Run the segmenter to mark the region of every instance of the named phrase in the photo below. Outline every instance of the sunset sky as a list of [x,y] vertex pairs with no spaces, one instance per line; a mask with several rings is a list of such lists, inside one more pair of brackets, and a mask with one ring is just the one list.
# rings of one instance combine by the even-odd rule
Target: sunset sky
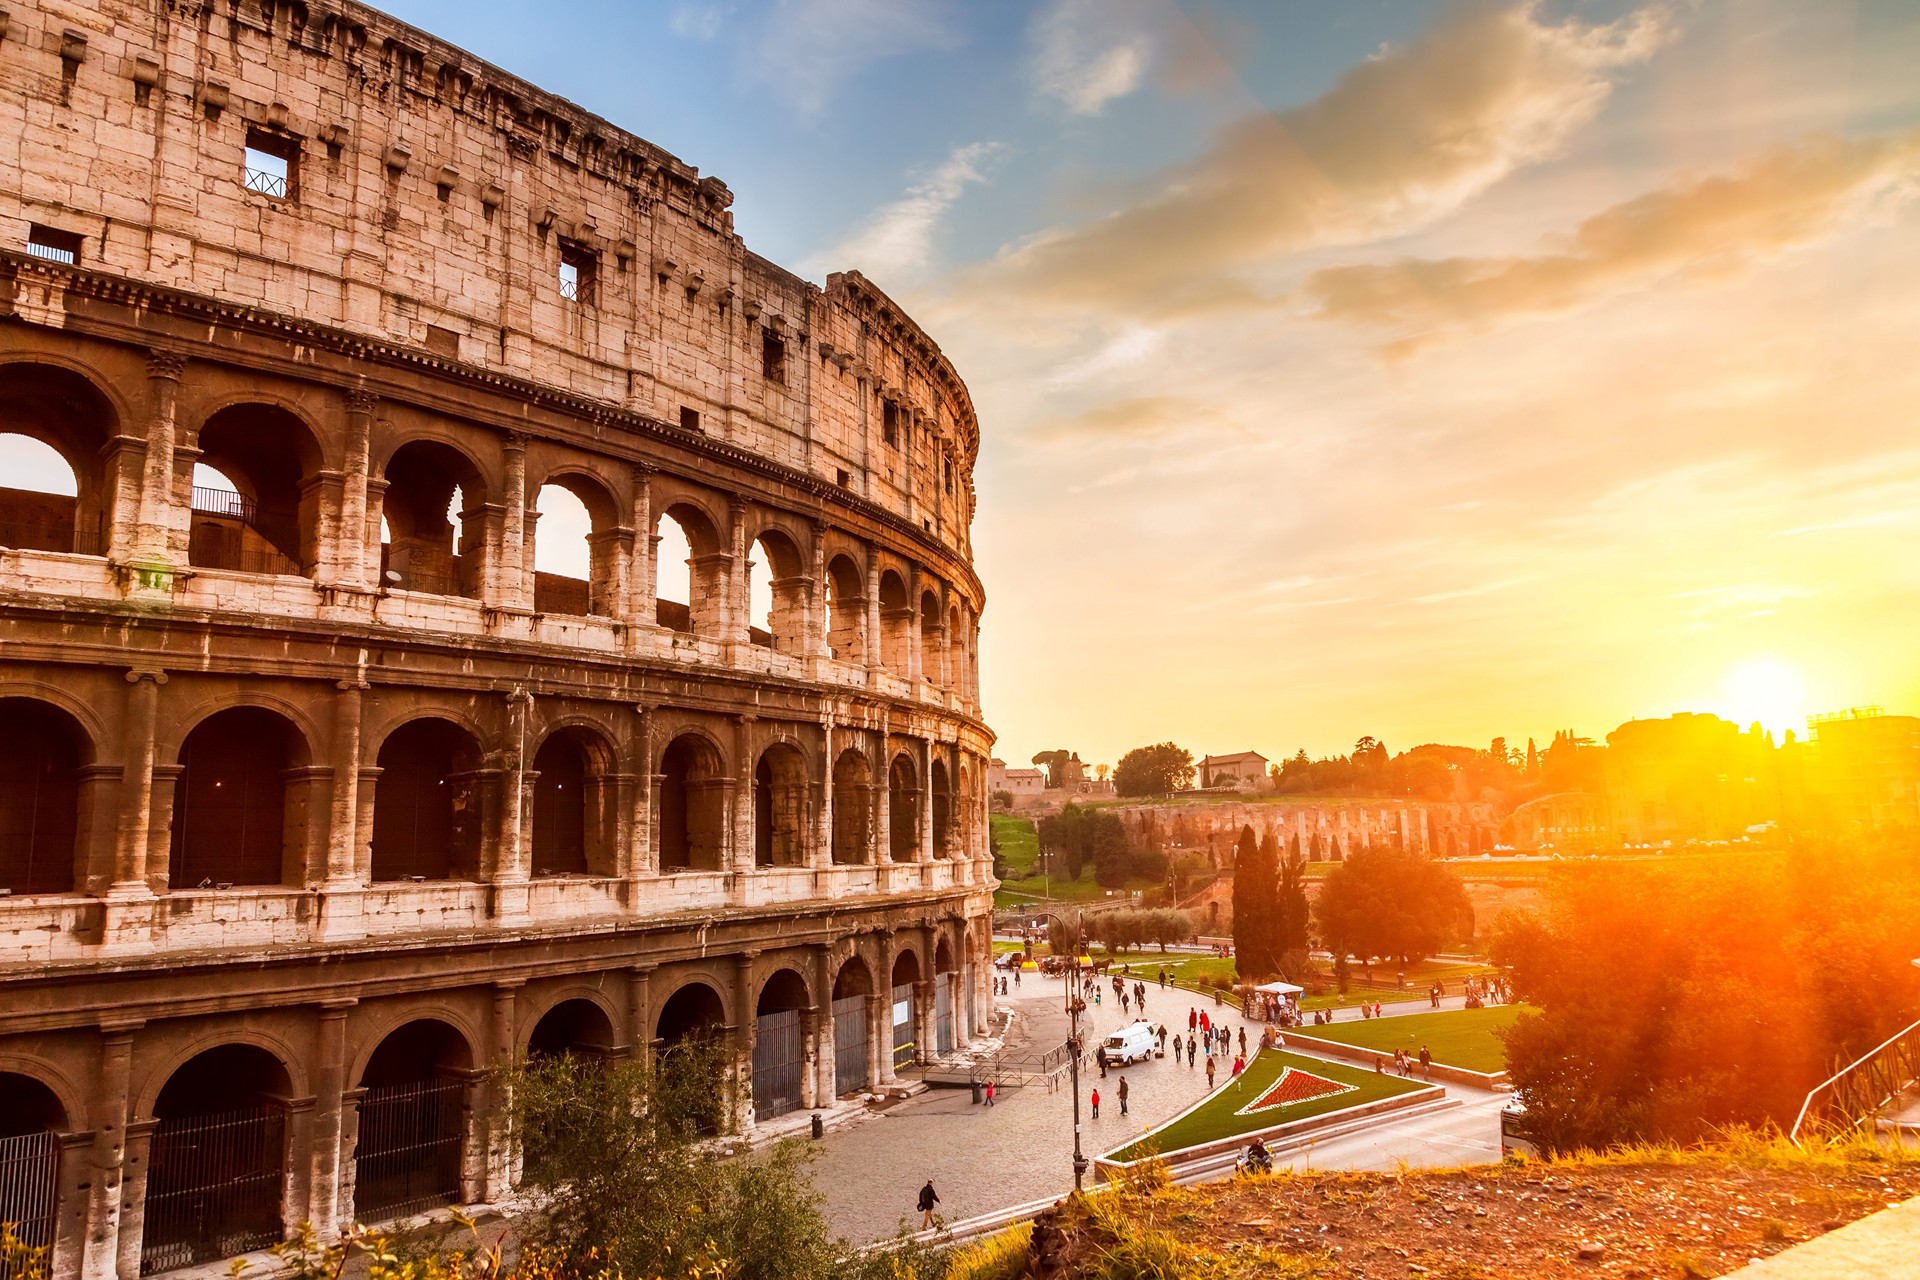
[[1788,728],[1807,713],[1869,702],[1920,713],[1920,4],[1904,2],[1472,4],[1303,0],[690,0],[653,4],[400,0],[385,7],[635,131],[729,182],[748,246],[815,279],[857,267],[900,300],[942,344],[970,385],[983,423],[976,552],[989,597],[982,665],[988,717],[1009,760],[1064,746],[1095,762],[1161,738],[1204,752],[1330,753],[1371,732],[1391,746],[1605,732],[1631,716],[1711,709]]

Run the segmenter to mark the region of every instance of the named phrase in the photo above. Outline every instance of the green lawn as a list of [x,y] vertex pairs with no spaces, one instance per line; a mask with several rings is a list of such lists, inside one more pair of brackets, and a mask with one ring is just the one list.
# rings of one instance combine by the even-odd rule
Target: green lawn
[[1038,861],[1039,853],[1036,827],[1031,821],[1002,814],[991,814],[990,819],[991,830],[1006,866],[1009,878],[1024,876],[1034,868]]
[[[1162,1156],[1192,1146],[1391,1097],[1421,1088],[1424,1083],[1277,1050],[1260,1051],[1238,1082],[1222,1084],[1207,1102],[1162,1130],[1109,1154],[1111,1159],[1130,1160],[1147,1155],[1149,1142]],[[1288,1065],[1338,1083],[1356,1086],[1355,1090],[1248,1115],[1235,1114],[1273,1084]]]
[[1428,1047],[1436,1062],[1480,1072],[1496,1072],[1506,1069],[1504,1047],[1496,1033],[1511,1025],[1525,1008],[1517,1005],[1503,1005],[1474,1010],[1444,1011],[1300,1028],[1300,1033],[1390,1053],[1401,1047],[1416,1055],[1423,1044]]

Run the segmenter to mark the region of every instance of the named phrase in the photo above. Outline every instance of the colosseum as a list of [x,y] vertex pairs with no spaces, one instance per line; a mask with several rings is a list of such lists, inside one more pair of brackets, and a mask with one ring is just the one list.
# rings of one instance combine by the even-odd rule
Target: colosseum
[[303,1222],[322,1231],[506,1196],[513,1168],[489,1067],[554,1050],[641,1056],[696,1033],[728,1045],[727,1125],[759,1137],[854,1101],[983,1029],[991,891],[975,652],[983,597],[969,551],[978,427],[966,388],[932,339],[858,273],[814,285],[748,252],[733,231],[728,187],[625,131],[385,15],[340,0],[19,2],[0,13],[0,441],[12,461],[42,451],[56,480],[9,461],[0,505],[0,1215],[50,1247],[54,1276],[127,1279],[260,1249]]

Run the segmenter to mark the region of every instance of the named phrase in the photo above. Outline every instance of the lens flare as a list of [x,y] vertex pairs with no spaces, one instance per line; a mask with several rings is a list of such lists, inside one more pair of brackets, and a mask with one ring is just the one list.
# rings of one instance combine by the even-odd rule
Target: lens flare
[[1803,732],[1807,710],[1805,685],[1799,670],[1790,663],[1774,657],[1757,657],[1744,662],[1729,671],[1722,684],[1721,715],[1743,726],[1758,722],[1777,736],[1790,729]]

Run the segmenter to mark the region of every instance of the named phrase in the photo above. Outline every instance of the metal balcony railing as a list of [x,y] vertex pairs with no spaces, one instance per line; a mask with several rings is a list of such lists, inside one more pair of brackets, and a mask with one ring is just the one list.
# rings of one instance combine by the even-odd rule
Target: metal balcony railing
[[250,190],[276,198],[284,199],[288,192],[288,180],[286,175],[250,167],[244,169],[244,184]]
[[1920,1081],[1920,1022],[1913,1023],[1809,1092],[1789,1136],[1799,1146],[1804,1135],[1818,1132],[1843,1133],[1869,1121]]
[[234,491],[195,486],[192,491],[192,509],[204,513],[238,518],[249,524],[253,523],[257,514],[255,505],[252,500]]

